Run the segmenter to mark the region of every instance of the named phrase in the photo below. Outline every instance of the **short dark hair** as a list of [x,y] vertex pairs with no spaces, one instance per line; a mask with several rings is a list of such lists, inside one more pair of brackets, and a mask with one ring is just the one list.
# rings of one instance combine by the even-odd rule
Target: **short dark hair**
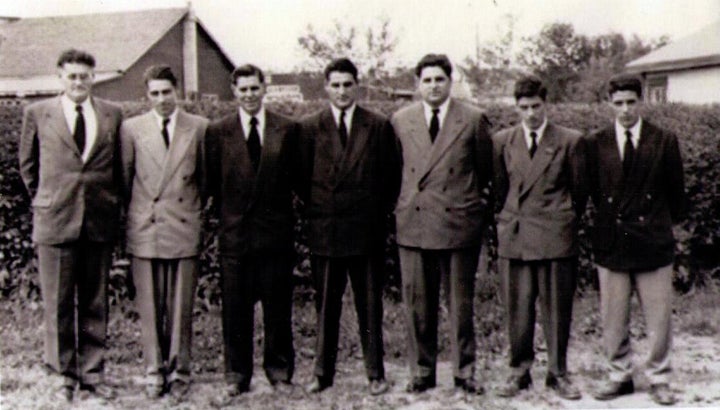
[[415,68],[415,73],[416,77],[420,77],[423,69],[427,67],[436,66],[441,68],[449,78],[452,74],[452,66],[448,57],[444,54],[427,54],[418,62]]
[[612,77],[611,78],[608,83],[608,97],[612,97],[612,94],[619,91],[631,91],[636,93],[638,97],[642,97],[642,80],[638,76],[631,74],[623,73],[625,74],[618,74]]
[[258,67],[252,64],[243,64],[234,69],[231,75],[231,81],[234,85],[239,77],[248,77],[255,76],[258,78],[259,82],[264,84],[264,75],[262,70]]
[[545,101],[547,96],[547,89],[541,79],[533,75],[528,75],[517,80],[514,87],[514,95],[516,102],[521,98],[525,97],[529,98],[538,97]]
[[350,59],[346,58],[340,58],[332,60],[325,68],[324,71],[325,81],[329,80],[330,72],[340,72],[347,73],[351,74],[356,82],[358,81],[358,70],[354,63]]
[[176,77],[173,72],[170,66],[166,65],[152,65],[145,70],[143,77],[146,85],[152,80],[166,80],[170,82],[173,87],[177,87],[178,82]]
[[62,52],[59,57],[57,63],[57,67],[62,68],[63,65],[67,63],[73,63],[82,64],[94,69],[96,63],[94,58],[92,55],[85,51],[74,49],[67,49]]

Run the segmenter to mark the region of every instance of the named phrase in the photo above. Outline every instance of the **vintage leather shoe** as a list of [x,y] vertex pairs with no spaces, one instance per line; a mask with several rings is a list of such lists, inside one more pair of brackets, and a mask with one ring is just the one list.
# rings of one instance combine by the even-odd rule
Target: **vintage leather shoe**
[[454,381],[455,388],[463,391],[469,394],[481,395],[484,394],[484,388],[480,385],[476,384],[474,380],[469,378],[465,379],[461,378],[455,378]]
[[388,391],[390,386],[387,381],[383,378],[379,379],[371,379],[369,382],[369,393],[374,396],[382,395]]
[[579,400],[582,396],[578,388],[574,386],[572,382],[569,377],[565,376],[557,377],[552,375],[548,375],[546,379],[546,385],[549,389],[554,390],[557,395],[562,398],[568,400]]
[[607,382],[598,388],[592,396],[597,400],[604,401],[611,400],[620,396],[634,393],[634,384],[632,380],[622,382],[612,381]]
[[306,386],[306,392],[312,394],[320,393],[333,385],[333,380],[323,377],[314,377],[312,381]]
[[154,383],[146,386],[145,391],[146,396],[150,399],[154,399],[162,397],[167,391],[166,390],[167,386],[163,383]]
[[87,391],[90,395],[106,400],[112,400],[116,398],[116,392],[109,385],[102,383],[96,384],[80,384],[80,390]]
[[659,384],[655,384],[651,385],[650,390],[650,396],[653,401],[658,404],[663,405],[672,405],[677,403],[677,399],[674,394],[671,390],[668,384],[664,383]]
[[235,398],[249,391],[250,389],[250,382],[241,382],[239,383],[227,383],[221,391],[215,397],[211,398],[210,403],[215,407],[223,408],[224,407],[230,406]]
[[292,382],[283,380],[277,381],[279,380],[274,380],[270,382],[270,383],[274,391],[286,395],[293,393],[294,386]]
[[515,397],[520,391],[528,388],[532,383],[532,379],[529,372],[526,372],[521,375],[511,375],[507,380],[504,385],[500,386],[497,390],[497,396],[507,398]]
[[436,387],[436,382],[434,377],[414,377],[408,384],[406,388],[406,392],[411,393],[420,393],[432,388]]

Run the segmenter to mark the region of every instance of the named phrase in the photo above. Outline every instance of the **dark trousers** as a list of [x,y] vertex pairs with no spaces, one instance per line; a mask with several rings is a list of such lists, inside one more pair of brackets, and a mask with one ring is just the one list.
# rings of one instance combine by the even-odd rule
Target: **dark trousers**
[[39,276],[44,304],[45,338],[45,362],[47,367],[65,377],[65,384],[72,385],[77,380],[85,384],[95,384],[103,382],[104,360],[108,312],[107,285],[113,247],[110,243],[88,241],[84,236],[79,240],[57,245],[38,245]]
[[137,291],[136,303],[139,311],[141,322],[143,351],[148,379],[148,383],[158,384],[164,382],[166,377],[168,382],[176,380],[189,381],[191,370],[191,348],[193,304],[197,280],[198,262],[196,257],[177,259],[150,259],[134,257],[132,263],[133,278]]
[[292,304],[292,270],[294,263],[294,255],[288,252],[278,251],[256,251],[247,253],[239,257],[221,256],[222,282],[222,316],[224,343],[225,369],[225,378],[228,383],[249,384],[253,374],[254,314],[255,302],[260,301],[262,305],[264,329],[264,360],[263,364],[268,380],[272,383],[291,380],[294,369],[294,353],[291,324]]
[[536,302],[539,298],[543,329],[547,345],[548,359],[548,375],[560,377],[567,373],[566,359],[570,330],[574,292],[576,288],[577,257],[531,261],[502,258],[498,259],[502,293],[508,319],[508,331],[510,347],[510,366],[514,374],[519,375],[529,371],[534,359],[534,334],[536,315]]
[[461,379],[468,379],[474,376],[475,346],[473,315],[474,282],[478,263],[479,247],[465,249],[427,250],[400,246],[399,252],[402,282],[402,294],[405,306],[409,345],[409,357],[411,369],[411,377],[420,377],[435,380],[438,348],[437,337],[439,298],[441,282],[447,291],[450,328],[451,351],[454,377]]
[[315,256],[311,258],[313,276],[316,293],[317,331],[315,368],[314,372],[316,376],[332,380],[335,373],[340,319],[342,307],[342,298],[349,276],[353,293],[358,322],[359,332],[368,379],[384,379],[382,322],[383,316],[382,298],[383,284],[383,260],[381,254],[371,256],[358,256],[336,257]]

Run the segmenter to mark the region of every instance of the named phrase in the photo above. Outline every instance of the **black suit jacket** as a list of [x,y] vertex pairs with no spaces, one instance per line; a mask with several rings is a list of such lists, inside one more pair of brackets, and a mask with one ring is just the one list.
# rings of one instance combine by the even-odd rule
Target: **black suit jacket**
[[298,175],[296,166],[298,129],[298,123],[267,110],[260,165],[256,174],[251,164],[246,141],[237,112],[211,124],[208,128],[206,138],[208,162],[208,186],[220,218],[219,239],[220,253],[225,256],[239,256],[250,250],[267,250],[278,249],[291,251],[293,247],[293,228],[295,222],[292,205],[292,190]]
[[337,127],[329,107],[305,119],[302,124],[301,150],[305,181],[305,188],[301,195],[305,203],[309,227],[309,247],[313,254],[327,256],[365,255],[371,252],[383,250],[386,233],[386,217],[393,208],[399,187],[400,166],[399,155],[391,125],[387,119],[357,105],[353,116],[347,145],[344,150],[339,139]]
[[672,263],[674,256],[674,239],[671,225],[681,220],[685,207],[685,200],[683,167],[677,139],[674,135],[643,120],[640,138],[630,176],[625,179],[613,125],[592,135],[589,141],[589,163],[592,200],[596,209],[592,239],[595,262],[601,266],[620,271],[653,269]]

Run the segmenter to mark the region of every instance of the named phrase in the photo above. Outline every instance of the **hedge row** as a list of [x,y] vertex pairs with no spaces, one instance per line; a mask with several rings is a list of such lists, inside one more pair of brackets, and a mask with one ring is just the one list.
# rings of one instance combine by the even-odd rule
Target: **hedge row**
[[[676,230],[678,259],[675,280],[676,288],[684,291],[720,277],[720,194],[718,186],[720,179],[718,164],[720,157],[720,106],[691,106],[676,104],[647,107],[645,117],[659,125],[672,131],[678,136],[683,154],[690,207],[687,219]],[[21,106],[0,107],[0,297],[25,300],[37,300],[39,296],[38,281],[30,238],[31,224],[29,200],[19,177],[17,166],[17,146],[21,123]],[[557,123],[587,132],[605,126],[613,116],[605,105],[591,104],[562,104],[549,107],[549,116]],[[207,218],[209,230],[202,258],[202,272],[198,288],[198,295],[202,306],[217,304],[219,299],[219,277],[215,238],[212,232],[218,221]],[[127,296],[128,289],[123,283],[129,262],[118,244],[112,275],[111,297],[113,301]],[[515,124],[518,120],[512,107],[497,105],[483,106],[492,124],[493,131]],[[234,104],[225,102],[199,102],[185,106],[188,111],[216,119],[236,109]],[[270,104],[272,108],[290,117],[300,118],[321,108],[326,102],[315,102]],[[298,282],[306,284],[309,267],[301,220],[296,227],[298,262],[295,272]],[[391,236],[387,243],[388,291],[397,297],[399,281],[396,255]],[[586,246],[583,246],[581,261],[581,285],[593,285],[595,276]],[[370,101],[363,105],[389,116],[404,103]],[[126,118],[142,112],[148,107],[141,103],[124,103],[123,108]],[[581,231],[582,244],[587,245],[586,235]],[[491,242],[489,256],[494,255],[494,247]]]

